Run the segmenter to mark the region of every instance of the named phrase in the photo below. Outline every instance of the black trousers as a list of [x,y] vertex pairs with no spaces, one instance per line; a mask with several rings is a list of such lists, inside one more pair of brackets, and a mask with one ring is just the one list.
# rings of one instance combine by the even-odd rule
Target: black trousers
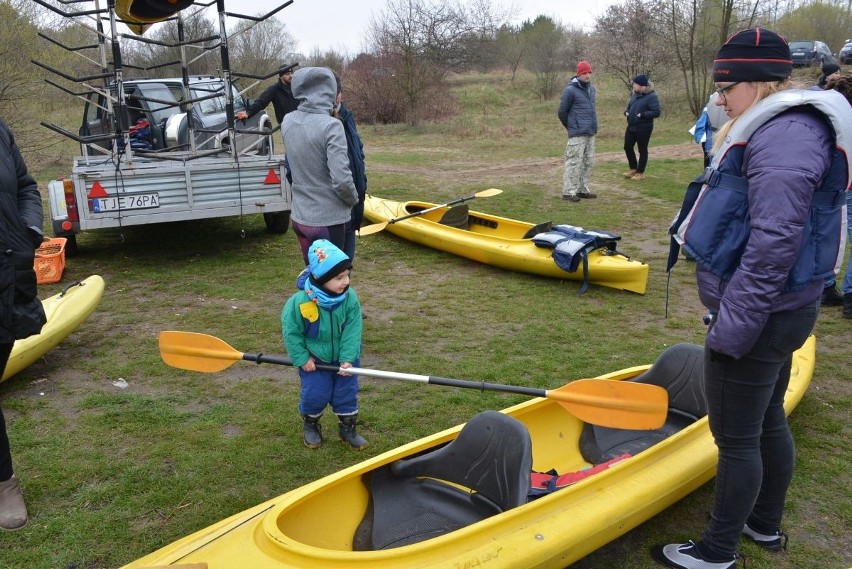
[[[633,131],[628,127],[625,132],[624,141],[624,150],[628,161],[629,169],[635,170],[639,173],[644,173],[648,159],[648,145],[653,129]],[[638,147],[639,156],[638,161],[634,150],[634,146]]]
[[[13,473],[10,448],[6,430],[4,416],[0,407],[0,481],[7,481]],[[0,343],[0,376],[4,370],[14,343]]]

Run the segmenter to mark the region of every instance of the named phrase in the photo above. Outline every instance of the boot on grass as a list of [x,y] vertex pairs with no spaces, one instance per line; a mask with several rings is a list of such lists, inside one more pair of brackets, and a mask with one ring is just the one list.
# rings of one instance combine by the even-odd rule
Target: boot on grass
[[852,292],[848,292],[843,295],[843,314],[844,318],[852,319]]
[[304,423],[304,442],[306,447],[314,449],[319,448],[323,441],[322,437],[320,419],[322,415],[321,414],[317,416],[303,415]]
[[28,523],[28,517],[21,487],[17,478],[13,475],[9,480],[0,482],[0,530],[13,531],[23,528]]
[[348,443],[356,450],[362,450],[368,447],[368,441],[361,436],[356,432],[357,414],[350,415],[337,415],[340,421],[339,428],[339,434],[341,441]]
[[821,296],[821,306],[840,306],[844,305],[844,298],[839,292],[834,284],[825,287]]

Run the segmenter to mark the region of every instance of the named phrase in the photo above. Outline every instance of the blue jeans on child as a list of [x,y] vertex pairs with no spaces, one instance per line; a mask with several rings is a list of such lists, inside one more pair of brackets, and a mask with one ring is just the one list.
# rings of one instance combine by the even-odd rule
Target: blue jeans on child
[[793,351],[802,346],[814,327],[819,311],[819,300],[798,309],[772,314],[756,343],[749,353],[737,360],[706,347],[704,365],[709,425],[719,451],[719,456],[715,486],[715,502],[710,522],[699,545],[699,551],[708,559],[731,559],[736,551],[744,523],[760,533],[771,534],[779,530],[787,491],[794,470],[795,447],[783,407],[784,395],[789,383]]
[[[302,368],[298,369],[301,385],[301,394],[299,406],[299,413],[303,415],[318,416],[330,403],[333,413],[343,415],[350,415],[358,412],[357,395],[359,390],[358,375],[343,376],[333,371],[317,370],[313,372],[305,372]],[[360,359],[352,362],[352,366],[359,367]],[[339,363],[326,364],[338,367]],[[326,362],[316,361],[318,365]]]

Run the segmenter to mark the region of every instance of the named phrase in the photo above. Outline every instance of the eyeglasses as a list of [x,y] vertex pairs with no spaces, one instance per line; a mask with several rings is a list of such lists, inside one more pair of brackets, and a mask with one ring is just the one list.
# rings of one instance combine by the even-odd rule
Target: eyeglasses
[[736,86],[742,82],[738,81],[730,84],[722,88],[717,88],[716,93],[721,97],[725,98],[730,91],[732,89]]

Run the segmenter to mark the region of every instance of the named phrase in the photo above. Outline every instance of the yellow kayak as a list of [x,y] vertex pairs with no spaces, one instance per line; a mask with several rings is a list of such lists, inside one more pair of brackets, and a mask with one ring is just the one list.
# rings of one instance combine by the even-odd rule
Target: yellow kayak
[[173,16],[178,12],[192,5],[193,0],[115,0],[115,15],[124,22],[134,33],[141,35],[152,24],[163,21]]
[[[665,351],[652,366],[631,367],[600,377],[613,380],[632,379],[669,387],[670,411],[665,427],[655,431],[626,431],[583,424],[551,399],[534,399],[499,412],[487,411],[460,425],[387,452],[251,508],[171,544],[126,566],[135,569],[169,566],[214,569],[253,568],[391,569],[487,567],[491,569],[538,568],[563,568],[641,524],[713,478],[718,456],[703,409],[703,347],[680,343]],[[795,355],[785,406],[788,413],[796,407],[810,383],[815,361],[815,340],[812,336]],[[554,468],[558,473],[579,477],[579,481],[529,501],[516,499],[530,488],[530,468],[541,473]],[[434,475],[440,471],[482,473],[478,480],[460,487],[456,478]],[[477,465],[476,457],[488,457]],[[471,523],[458,523],[472,516]]]
[[40,334],[15,342],[7,365],[0,381],[6,380],[35,362],[79,327],[96,308],[103,294],[104,282],[100,276],[93,275],[78,283],[68,286],[62,292],[41,301],[48,319]]
[[[554,278],[583,281],[585,276],[582,268],[572,272],[564,271],[554,262],[552,249],[537,246],[532,242],[530,233],[535,233],[536,224],[524,222],[473,211],[468,211],[467,228],[458,228],[439,222],[450,208],[443,207],[421,215],[387,225],[385,230],[407,240],[496,267]],[[588,255],[588,282],[595,284],[642,294],[646,292],[649,269],[648,265],[598,248]],[[373,223],[380,223],[434,207],[431,203],[416,201],[397,202],[368,195],[365,200],[364,216]]]

